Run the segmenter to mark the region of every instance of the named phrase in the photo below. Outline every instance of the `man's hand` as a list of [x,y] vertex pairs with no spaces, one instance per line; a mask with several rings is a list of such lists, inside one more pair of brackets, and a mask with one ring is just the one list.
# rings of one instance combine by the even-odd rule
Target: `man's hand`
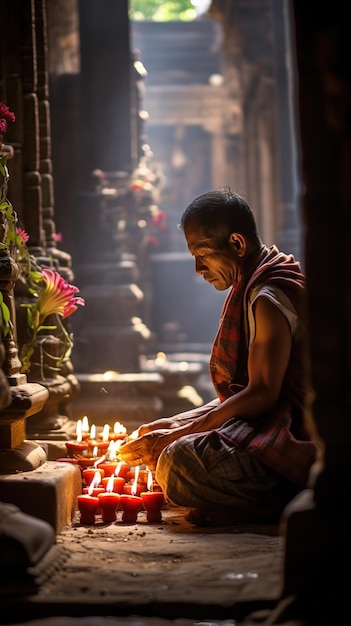
[[157,430],[154,430],[124,444],[122,444],[118,450],[118,458],[133,466],[144,464],[148,466],[153,471],[156,467],[158,458],[164,448],[177,438],[177,436],[173,429],[161,429]]

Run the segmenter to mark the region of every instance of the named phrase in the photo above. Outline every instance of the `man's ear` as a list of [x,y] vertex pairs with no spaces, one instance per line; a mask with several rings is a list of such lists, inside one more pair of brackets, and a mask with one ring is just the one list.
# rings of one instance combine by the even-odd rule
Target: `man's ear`
[[247,246],[245,237],[240,233],[231,233],[230,237],[229,238],[229,244],[236,254],[240,257],[244,256]]

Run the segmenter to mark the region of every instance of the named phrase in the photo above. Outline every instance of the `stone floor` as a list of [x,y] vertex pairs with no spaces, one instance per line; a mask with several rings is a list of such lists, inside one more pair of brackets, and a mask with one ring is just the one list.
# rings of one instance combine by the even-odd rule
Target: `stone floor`
[[[9,586],[0,590],[0,623],[5,625],[50,626],[248,626],[267,623],[278,604],[283,585],[284,536],[280,524],[248,524],[238,523],[222,528],[197,528],[184,520],[185,509],[164,505],[162,512],[162,523],[148,524],[145,512],[139,513],[136,524],[126,524],[118,517],[116,522],[104,525],[99,518],[94,526],[81,526],[78,510],[74,512],[70,523],[62,528],[61,495],[59,490],[54,495],[58,502],[57,523],[60,529],[54,545],[37,571],[32,572],[34,584],[30,587]],[[81,410],[92,406],[83,393]],[[65,473],[66,484],[71,485],[72,480],[67,469]],[[286,626],[303,626],[295,622],[286,622]],[[126,421],[128,432],[135,425]],[[144,416],[137,415],[137,422],[142,423]],[[46,519],[44,509],[41,516]],[[103,414],[101,424],[106,420]]]
[[34,593],[22,594],[19,589],[10,588],[1,597],[1,623],[10,624],[36,620],[33,624],[73,625],[75,621],[67,618],[86,618],[76,624],[97,624],[101,622],[87,620],[105,618],[109,624],[112,617],[119,618],[115,623],[123,625],[127,618],[138,616],[146,626],[149,620],[178,620],[184,624],[188,621],[238,623],[253,612],[264,614],[275,606],[281,592],[282,582],[283,541],[278,525],[270,524],[250,525],[239,523],[220,528],[198,528],[185,521],[183,509],[166,505],[162,511],[162,522],[154,524],[147,522],[145,512],[138,513],[137,523],[126,524],[118,516],[116,522],[105,524],[98,517],[94,526],[82,526],[77,511],[71,524],[58,535],[53,557],[57,564],[48,564],[49,575]]

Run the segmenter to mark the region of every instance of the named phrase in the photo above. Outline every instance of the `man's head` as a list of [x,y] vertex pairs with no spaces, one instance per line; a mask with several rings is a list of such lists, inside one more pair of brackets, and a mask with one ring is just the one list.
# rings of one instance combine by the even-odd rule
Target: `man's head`
[[258,234],[255,219],[251,209],[243,198],[229,189],[221,189],[208,192],[194,199],[185,210],[181,219],[180,227],[184,232],[190,253],[194,256],[196,265],[196,272],[200,274],[218,290],[226,289],[237,281],[248,258],[261,247],[262,243]]

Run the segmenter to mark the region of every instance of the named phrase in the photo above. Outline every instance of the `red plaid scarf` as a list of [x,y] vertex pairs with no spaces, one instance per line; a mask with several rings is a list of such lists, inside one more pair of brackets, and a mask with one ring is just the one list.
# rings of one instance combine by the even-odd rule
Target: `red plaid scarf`
[[[224,303],[218,332],[213,345],[210,363],[211,378],[219,399],[223,401],[248,383],[247,365],[249,340],[248,309],[249,296],[253,288],[259,285],[273,285],[282,290],[290,300],[299,316],[304,317],[303,301],[304,287],[304,277],[297,262],[292,255],[286,255],[273,246],[269,248],[263,247],[247,273],[242,275],[237,284],[230,290]],[[305,485],[310,467],[315,458],[316,446],[308,438],[303,421],[303,407],[305,396],[305,389],[302,362],[302,345],[293,342],[292,353],[283,384],[280,399],[275,411],[268,416],[264,415],[254,421],[234,420],[230,435],[230,441],[248,449],[262,461],[294,482]]]

